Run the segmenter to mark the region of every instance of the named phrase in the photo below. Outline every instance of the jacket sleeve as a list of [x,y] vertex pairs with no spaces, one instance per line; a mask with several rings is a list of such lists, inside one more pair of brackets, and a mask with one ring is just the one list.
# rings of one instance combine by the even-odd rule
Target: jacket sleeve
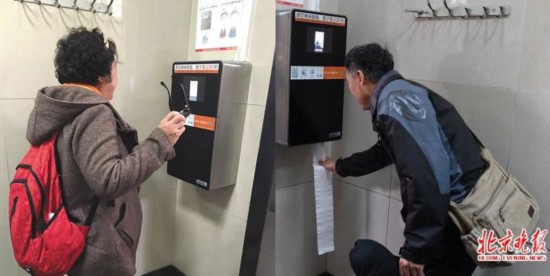
[[109,107],[105,105],[98,105],[87,109],[75,119],[73,125],[75,129],[72,144],[74,158],[83,176],[93,193],[103,199],[110,200],[120,196],[137,187],[153,174],[165,161],[175,157],[174,150],[165,133],[156,127],[147,139],[135,147],[128,155],[123,157],[121,153],[115,118]]
[[352,154],[350,157],[345,158],[341,158],[336,161],[336,171],[339,175],[343,177],[352,176],[362,176],[374,172],[383,168],[391,164],[392,162],[386,151],[383,147],[380,140],[375,145],[365,151]]
[[399,115],[390,112],[390,116],[381,116],[383,130],[395,155],[395,165],[400,177],[403,200],[403,211],[405,226],[404,234],[405,242],[400,251],[401,257],[418,264],[425,264],[426,260],[432,253],[443,237],[447,212],[449,208],[450,197],[449,158],[439,135],[432,134],[439,133],[439,129],[431,129],[427,134],[425,130],[439,126],[435,118],[429,116],[422,120],[413,120],[401,118],[397,119]]

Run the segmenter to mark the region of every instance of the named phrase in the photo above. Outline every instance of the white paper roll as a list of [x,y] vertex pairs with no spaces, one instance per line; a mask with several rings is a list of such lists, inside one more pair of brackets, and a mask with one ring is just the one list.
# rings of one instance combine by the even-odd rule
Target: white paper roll
[[326,143],[313,145],[313,168],[314,176],[315,198],[317,233],[317,238],[318,254],[321,255],[335,250],[334,243],[334,230],[333,193],[332,172],[328,171],[322,166],[318,164],[318,161],[325,160],[325,156],[330,154],[330,144]]

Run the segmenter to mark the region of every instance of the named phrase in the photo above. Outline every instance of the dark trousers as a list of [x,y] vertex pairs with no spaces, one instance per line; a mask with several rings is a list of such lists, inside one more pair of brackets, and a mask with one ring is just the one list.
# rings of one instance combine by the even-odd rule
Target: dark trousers
[[[464,248],[458,231],[453,224],[449,224],[446,228],[444,237],[439,246],[431,257],[427,261],[424,267],[424,274],[427,276],[437,276],[441,275],[448,276],[470,276],[475,271],[476,265],[466,252]],[[387,248],[375,241],[371,240],[358,240],[349,255],[352,268],[357,276],[388,276],[399,275],[399,256],[394,256]]]

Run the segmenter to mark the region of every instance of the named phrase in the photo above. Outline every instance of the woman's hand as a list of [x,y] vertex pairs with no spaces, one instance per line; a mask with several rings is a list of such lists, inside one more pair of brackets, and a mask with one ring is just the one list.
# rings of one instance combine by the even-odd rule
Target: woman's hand
[[178,112],[172,111],[167,114],[160,122],[158,126],[168,137],[172,145],[176,143],[185,130],[185,117]]

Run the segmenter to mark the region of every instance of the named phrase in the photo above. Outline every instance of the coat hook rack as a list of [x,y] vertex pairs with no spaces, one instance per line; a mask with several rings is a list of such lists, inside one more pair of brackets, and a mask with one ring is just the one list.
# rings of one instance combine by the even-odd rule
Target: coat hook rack
[[[499,18],[509,17],[511,13],[511,7],[507,5],[481,6],[460,6],[452,7],[447,0],[426,0],[426,5],[427,9],[404,9],[405,12],[415,13],[416,18],[421,19],[476,19]],[[441,5],[438,7],[433,3],[436,1],[440,1]]]
[[52,7],[71,9],[77,11],[82,11],[86,12],[99,13],[111,15],[113,14],[112,7],[114,0],[110,0],[109,4],[102,3],[94,0],[90,3],[88,1],[80,0],[65,1],[55,0],[13,0],[22,3],[34,4],[46,6],[54,6]]

